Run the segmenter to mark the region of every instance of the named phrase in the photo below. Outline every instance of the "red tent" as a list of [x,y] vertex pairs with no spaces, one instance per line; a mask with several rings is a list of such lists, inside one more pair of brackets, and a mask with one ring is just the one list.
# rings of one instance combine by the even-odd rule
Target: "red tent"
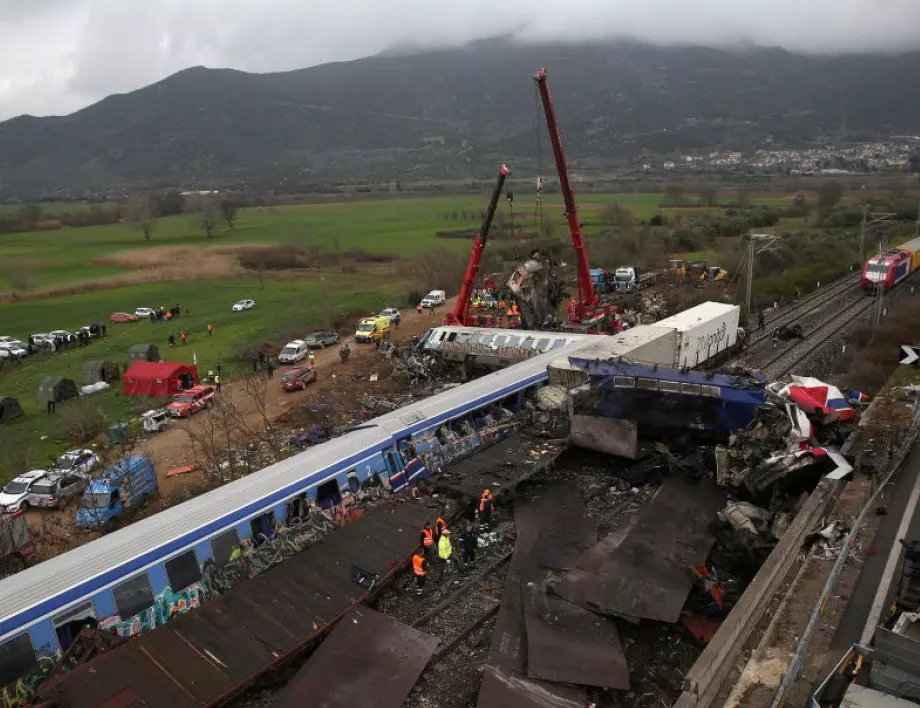
[[156,362],[136,361],[126,372],[123,379],[124,395],[131,396],[167,397],[198,383],[198,377],[197,366],[190,364],[167,362]]

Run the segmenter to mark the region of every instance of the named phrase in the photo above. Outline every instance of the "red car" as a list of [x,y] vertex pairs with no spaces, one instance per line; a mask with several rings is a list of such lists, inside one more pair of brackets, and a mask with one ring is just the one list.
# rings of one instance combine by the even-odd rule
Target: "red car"
[[286,391],[304,390],[307,385],[316,381],[316,371],[307,367],[290,368],[281,375],[281,388]]
[[117,312],[110,315],[110,322],[115,323],[122,323],[137,322],[137,316],[133,314],[121,312]]
[[186,417],[211,405],[215,395],[215,387],[207,385],[197,385],[177,394],[167,408],[167,413],[173,417]]

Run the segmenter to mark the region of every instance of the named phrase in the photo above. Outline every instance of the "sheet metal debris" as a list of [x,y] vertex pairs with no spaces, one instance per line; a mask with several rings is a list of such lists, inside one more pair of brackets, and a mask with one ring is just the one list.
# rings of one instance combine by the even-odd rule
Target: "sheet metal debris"
[[225,594],[203,603],[201,607],[118,647],[86,664],[67,672],[46,684],[49,698],[60,708],[95,708],[121,694],[132,693],[149,708],[181,708],[211,705],[238,693],[264,673],[304,648],[365,595],[365,590],[353,581],[352,572],[355,566],[384,580],[406,561],[418,544],[418,529],[430,512],[419,503],[381,504],[308,549],[253,578],[245,580]]
[[690,569],[704,564],[715,540],[709,527],[724,504],[724,495],[709,481],[693,484],[678,478],[666,478],[654,499],[640,511],[634,526],[617,546],[603,541],[583,555],[572,570],[555,589],[560,596],[594,611],[631,618],[642,618],[673,623],[678,621],[681,611],[694,582]]
[[326,708],[400,708],[438,645],[438,639],[364,606],[350,610],[273,703],[273,708],[300,708],[311,705]]
[[583,708],[586,701],[586,693],[583,687],[552,683],[529,678],[527,674],[527,649],[519,573],[513,560],[506,579],[502,602],[493,632],[488,662],[485,668],[477,703],[477,708]]
[[578,489],[568,482],[531,487],[522,493],[523,499],[516,502],[514,512],[516,533],[515,553],[519,567],[528,574],[538,566],[555,569],[570,569],[584,551],[597,543],[597,523],[586,516],[585,508]]

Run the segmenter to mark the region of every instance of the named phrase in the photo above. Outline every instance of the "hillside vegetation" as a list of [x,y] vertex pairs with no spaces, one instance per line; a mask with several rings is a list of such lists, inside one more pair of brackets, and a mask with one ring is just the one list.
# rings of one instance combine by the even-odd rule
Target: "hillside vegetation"
[[0,166],[7,194],[51,194],[141,186],[243,184],[278,186],[283,180],[386,179],[423,175],[428,179],[489,174],[499,161],[536,161],[533,71],[546,65],[574,167],[606,170],[651,153],[718,147],[743,150],[771,139],[776,146],[916,132],[917,93],[905,89],[904,79],[920,70],[920,54],[828,57],[797,55],[779,49],[721,50],[687,47],[655,47],[626,42],[590,45],[522,45],[501,38],[419,55],[383,55],[289,72],[257,75],[226,69],[191,68],[138,91],[112,96],[69,116],[42,118],[24,116],[0,123]]

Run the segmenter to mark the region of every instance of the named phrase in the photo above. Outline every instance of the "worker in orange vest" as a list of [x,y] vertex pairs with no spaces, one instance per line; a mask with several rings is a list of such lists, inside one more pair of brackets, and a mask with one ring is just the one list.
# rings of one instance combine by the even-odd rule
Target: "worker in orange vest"
[[436,542],[440,540],[440,537],[447,528],[447,525],[445,521],[441,516],[436,519],[435,530],[435,538]]
[[482,493],[479,506],[479,518],[483,527],[488,527],[491,521],[492,510],[493,506],[493,496],[490,489],[486,488]]
[[207,326],[208,336],[212,336],[213,332],[213,324],[209,322]]
[[413,556],[412,561],[413,571],[416,582],[416,596],[422,596],[427,578],[429,563],[422,552],[416,552]]
[[425,523],[420,535],[420,543],[427,558],[431,558],[434,551],[435,542],[434,537],[434,533],[430,522],[425,522]]

